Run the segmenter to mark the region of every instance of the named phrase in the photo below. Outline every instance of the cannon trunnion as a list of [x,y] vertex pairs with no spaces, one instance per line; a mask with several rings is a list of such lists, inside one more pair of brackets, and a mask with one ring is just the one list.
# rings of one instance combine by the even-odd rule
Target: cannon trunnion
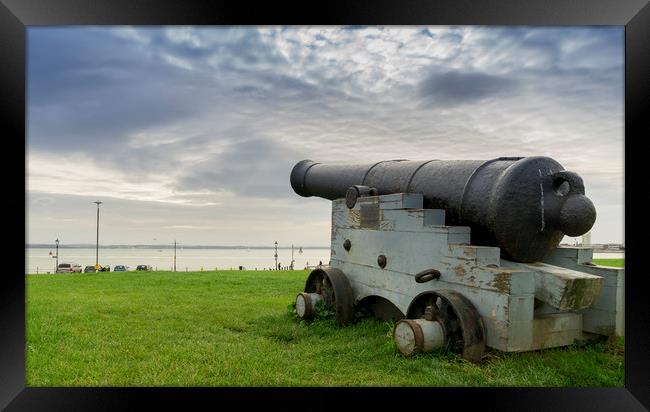
[[[393,334],[397,348],[405,355],[428,351],[441,346],[452,348],[468,360],[479,362],[486,346],[505,351],[526,351],[566,345],[593,335],[623,335],[623,292],[624,270],[592,265],[592,249],[556,247],[554,238],[515,236],[508,254],[504,252],[495,237],[507,231],[485,233],[490,217],[499,216],[500,206],[489,205],[517,184],[517,176],[525,173],[511,168],[518,160],[499,160],[489,163],[462,163],[467,167],[462,178],[447,176],[465,191],[459,195],[433,185],[426,189],[425,182],[413,183],[429,163],[399,162],[363,167],[346,166],[341,169],[306,161],[297,164],[291,174],[292,187],[303,196],[315,195],[332,199],[331,261],[329,265],[311,272],[296,302],[298,315],[307,319],[317,311],[316,305],[328,305],[335,311],[337,321],[342,324],[353,323],[355,311],[363,307],[378,317],[396,322]],[[551,169],[542,169],[534,182],[538,190],[563,175],[572,187],[561,189],[563,199],[546,201],[540,210],[538,192],[535,213],[557,211],[557,216],[547,218],[545,230],[557,231],[591,228],[593,207],[585,196],[581,180],[554,163]],[[483,217],[473,219],[473,226],[460,224],[480,204],[471,182],[494,182],[495,176],[502,176],[485,195]],[[526,249],[518,243],[530,244],[540,240],[544,246],[534,245],[532,254],[517,261],[510,256]],[[387,185],[388,172],[401,164],[407,166],[401,176],[392,172],[393,186]],[[475,243],[475,230],[495,242],[481,245]],[[578,223],[567,217],[565,208],[586,213],[577,217]],[[533,158],[528,165],[553,164],[546,158]],[[332,183],[333,175],[343,177],[340,186]],[[417,192],[392,192],[408,188]],[[538,253],[544,256],[530,262]],[[522,232],[532,226],[520,226]],[[533,229],[539,236],[540,226]]]

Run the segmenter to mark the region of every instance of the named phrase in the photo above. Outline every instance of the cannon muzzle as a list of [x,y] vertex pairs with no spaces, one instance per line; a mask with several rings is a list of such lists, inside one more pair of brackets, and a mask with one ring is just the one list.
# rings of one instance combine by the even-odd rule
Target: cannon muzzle
[[575,173],[566,170],[556,161],[549,157],[505,157],[489,160],[419,161],[391,160],[368,164],[322,164],[305,159],[294,166],[290,178],[292,189],[301,196],[315,196],[332,200],[346,197],[347,190],[354,186],[370,188],[369,195],[380,195],[396,193],[419,193],[423,195],[425,208],[445,209],[446,213],[446,224],[470,226],[473,245],[499,246],[504,257],[521,262],[539,261],[551,250],[558,246],[564,235],[579,236],[589,231],[595,222],[596,212],[593,203],[586,197],[583,179]]

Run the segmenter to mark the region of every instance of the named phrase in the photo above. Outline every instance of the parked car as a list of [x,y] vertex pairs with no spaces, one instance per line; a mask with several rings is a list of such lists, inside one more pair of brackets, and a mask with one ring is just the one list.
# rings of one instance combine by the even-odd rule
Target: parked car
[[122,265],[116,265],[113,271],[116,272],[121,272],[128,271],[128,266]]
[[56,273],[81,273],[82,269],[81,265],[74,263],[60,263],[57,268]]
[[141,271],[151,271],[152,269],[153,268],[149,265],[138,265],[136,269],[136,270]]
[[107,265],[102,267],[99,269],[99,272],[110,272],[110,265]]
[[89,265],[84,268],[84,273],[92,273],[96,272],[95,266]]

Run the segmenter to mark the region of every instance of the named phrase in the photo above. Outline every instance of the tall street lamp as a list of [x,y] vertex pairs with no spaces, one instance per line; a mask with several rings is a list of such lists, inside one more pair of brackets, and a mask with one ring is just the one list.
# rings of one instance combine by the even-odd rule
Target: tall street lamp
[[275,241],[275,255],[274,253],[275,261],[275,266],[274,270],[279,270],[278,265],[278,258],[277,247],[278,243],[279,242]]
[[103,203],[104,202],[98,201],[92,202],[96,204],[97,204],[97,221],[96,250],[96,263],[95,267],[97,271],[99,269],[98,258],[98,247],[99,227],[99,205]]

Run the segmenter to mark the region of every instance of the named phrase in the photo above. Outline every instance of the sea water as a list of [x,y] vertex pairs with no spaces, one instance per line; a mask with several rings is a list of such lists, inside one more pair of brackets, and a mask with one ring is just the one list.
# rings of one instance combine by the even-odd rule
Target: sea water
[[[275,266],[274,249],[245,249],[186,248],[178,247],[176,251],[176,270],[181,271],[218,270],[238,270],[240,265],[246,270],[269,270]],[[172,270],[174,263],[174,248],[151,249],[147,248],[103,248],[99,247],[99,264],[103,266],[110,265],[112,271],[116,265],[128,265],[130,270],[135,270],[138,265],[148,265],[157,270]],[[26,273],[53,273],[56,265],[55,248],[25,247],[25,267]],[[315,266],[321,263],[328,264],[330,259],[330,248],[303,248],[301,254],[299,248],[294,248],[293,256],[294,262],[294,269],[301,269]],[[65,248],[59,247],[59,263],[78,263],[83,267],[96,264],[96,248]],[[283,267],[290,266],[292,257],[292,249],[278,248],[278,263]]]

